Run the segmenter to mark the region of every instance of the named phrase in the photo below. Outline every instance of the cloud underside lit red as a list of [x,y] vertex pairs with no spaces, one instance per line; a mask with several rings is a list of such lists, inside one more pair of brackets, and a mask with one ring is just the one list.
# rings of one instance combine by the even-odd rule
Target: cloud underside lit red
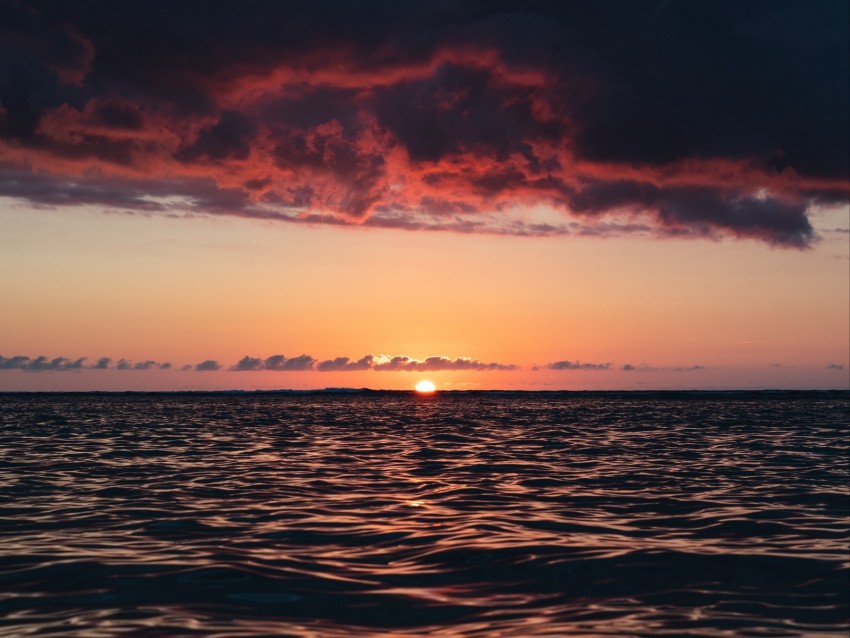
[[[142,17],[113,4],[78,7],[35,3],[4,8],[16,37],[3,47],[5,73],[0,76],[0,194],[43,206],[88,205],[147,212],[220,214],[301,223],[526,235],[647,235],[754,238],[777,246],[806,247],[816,238],[807,213],[813,204],[847,202],[846,77],[823,95],[803,77],[816,62],[824,78],[838,77],[847,65],[793,25],[794,16],[769,7],[717,8],[730,21],[779,20],[797,61],[765,34],[736,35],[737,71],[729,72],[721,43],[732,37],[722,21],[697,53],[681,39],[681,30],[699,30],[700,9],[635,3],[603,21],[591,4],[564,14],[547,4],[471,14],[413,6],[382,18],[365,8],[362,16],[323,16],[321,8],[252,5],[240,16],[225,16],[218,4],[205,11],[191,2],[175,12],[197,10],[191,35],[175,26],[176,16],[157,3]],[[152,54],[129,25],[136,18],[162,35],[158,53]],[[427,43],[408,38],[413,23],[432,27]],[[830,23],[841,6],[825,3],[814,18]],[[826,36],[840,54],[848,36],[827,27]],[[765,74],[765,52],[786,75]],[[584,24],[600,41],[576,36],[576,25]],[[201,41],[219,42],[214,51],[195,51]],[[228,29],[231,20],[252,24],[253,30]],[[364,30],[340,28],[346,18]],[[303,32],[292,32],[295,17]]]

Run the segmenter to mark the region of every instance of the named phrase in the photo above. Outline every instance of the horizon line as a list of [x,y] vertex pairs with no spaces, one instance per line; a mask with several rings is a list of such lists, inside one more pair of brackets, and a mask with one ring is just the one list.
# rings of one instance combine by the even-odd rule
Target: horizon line
[[309,389],[228,389],[206,390],[193,389],[170,390],[0,390],[0,395],[37,394],[112,394],[117,395],[140,394],[223,394],[232,395],[265,394],[406,394],[425,397],[441,394],[548,394],[596,394],[697,393],[837,393],[850,394],[850,388],[691,388],[667,389],[663,388],[637,389],[504,389],[497,388],[485,389],[439,389],[429,392],[421,392],[414,389],[401,389],[328,387]]

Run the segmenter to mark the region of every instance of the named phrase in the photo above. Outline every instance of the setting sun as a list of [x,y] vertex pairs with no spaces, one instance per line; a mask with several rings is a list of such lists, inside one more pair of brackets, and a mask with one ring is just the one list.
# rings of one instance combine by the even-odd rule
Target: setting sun
[[430,381],[426,380],[422,380],[417,383],[415,387],[416,391],[420,393],[430,393],[435,392],[436,388],[435,384]]

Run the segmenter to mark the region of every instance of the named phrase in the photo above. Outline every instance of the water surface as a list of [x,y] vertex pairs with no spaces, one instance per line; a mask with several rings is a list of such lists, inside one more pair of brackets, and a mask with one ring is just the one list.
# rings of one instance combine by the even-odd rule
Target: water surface
[[372,393],[368,394],[154,394],[0,395],[0,636],[98,636],[845,636],[848,629],[848,440],[850,400],[847,393],[594,393],[440,394]]

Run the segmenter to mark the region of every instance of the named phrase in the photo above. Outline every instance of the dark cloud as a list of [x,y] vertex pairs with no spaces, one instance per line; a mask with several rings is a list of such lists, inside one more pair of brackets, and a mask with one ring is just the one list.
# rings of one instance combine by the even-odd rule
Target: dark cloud
[[[437,162],[446,156],[469,150],[504,156],[514,153],[531,153],[529,143],[540,138],[557,138],[563,127],[556,122],[542,122],[534,116],[534,96],[539,87],[505,85],[493,70],[445,63],[427,77],[398,83],[377,89],[375,97],[375,110],[379,119],[403,145],[414,162]],[[495,175],[491,179],[477,178],[477,186],[486,191],[499,190],[504,181],[523,179],[523,174],[508,170]]]
[[194,368],[195,371],[215,371],[221,369],[222,366],[215,360],[205,360],[195,365]]
[[734,236],[757,238],[776,245],[801,248],[810,244],[815,237],[815,232],[806,214],[807,205],[797,202],[785,201],[769,197],[745,197],[736,192],[724,192],[720,189],[703,187],[676,187],[660,188],[651,184],[632,181],[614,182],[594,182],[567,196],[571,209],[582,214],[595,214],[610,209],[627,209],[631,211],[645,211],[660,219],[663,228],[684,234],[709,236],[722,230]]
[[196,140],[189,146],[180,149],[176,154],[177,159],[184,162],[190,162],[200,159],[216,160],[237,159],[246,159],[250,151],[250,139],[256,132],[256,125],[243,115],[233,111],[223,111],[217,123],[202,128]]
[[[809,218],[813,204],[848,202],[850,115],[848,5],[845,0],[748,2],[688,0],[463,3],[310,1],[229,3],[151,1],[139,7],[102,0],[81,3],[35,0],[0,4],[0,194],[47,206],[84,204],[163,213],[188,211],[310,223],[527,235],[617,235],[635,230],[658,237],[746,237],[780,247],[805,248],[817,240]],[[563,213],[564,224],[511,219],[509,211],[535,204]]]
[[607,370],[611,369],[612,365],[611,363],[584,363],[577,361],[562,360],[560,361],[552,362],[544,366],[534,366],[534,370],[548,369],[553,370]]
[[843,370],[845,365],[832,363],[827,366],[827,369],[834,370]]
[[338,357],[334,359],[322,361],[317,364],[317,370],[321,372],[340,371],[352,371],[367,370],[372,368],[374,359],[373,355],[366,355],[359,360],[353,361],[346,357]]
[[334,120],[307,131],[280,131],[275,138],[274,161],[277,167],[294,175],[297,181],[306,180],[321,182],[330,180],[334,187],[323,192],[324,200],[313,201],[315,193],[311,187],[307,192],[303,186],[287,192],[303,195],[310,191],[311,197],[307,200],[300,198],[291,200],[290,205],[311,205],[315,203],[323,207],[331,206],[357,219],[367,216],[375,204],[380,201],[387,186],[384,182],[385,172],[384,146],[377,143],[372,145],[362,138],[377,134],[363,125],[347,130],[338,121]]
[[278,371],[303,371],[312,370],[316,360],[305,354],[296,357],[288,358],[281,354],[268,357],[265,360],[246,356],[233,366],[228,369],[232,371],[257,371],[261,370]]
[[103,124],[104,126],[115,129],[134,130],[141,130],[143,126],[143,120],[139,108],[135,105],[118,100],[113,99],[106,102],[102,102],[95,103],[95,112],[96,120]]
[[848,4],[840,1],[811,4],[789,1],[736,3],[699,0],[657,3],[651,8],[638,2],[620,12],[621,18],[635,20],[632,28],[621,28],[619,44],[601,50],[600,69],[610,73],[602,89],[606,99],[591,98],[577,110],[583,126],[576,140],[579,153],[589,158],[603,161],[665,163],[690,157],[752,157],[780,170],[791,167],[800,174],[847,176],[847,149],[841,150],[832,135],[845,142],[848,137]]

